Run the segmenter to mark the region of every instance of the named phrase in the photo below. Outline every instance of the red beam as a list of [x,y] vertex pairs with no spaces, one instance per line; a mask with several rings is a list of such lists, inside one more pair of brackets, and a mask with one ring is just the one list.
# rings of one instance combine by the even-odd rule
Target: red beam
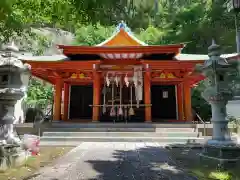
[[51,62],[33,61],[29,60],[24,62],[30,64],[32,69],[36,68],[49,69],[91,69],[93,68],[93,64],[100,64],[101,61],[100,60],[96,61],[65,61]]
[[194,69],[196,65],[197,64],[205,62],[203,61],[192,61],[188,62],[184,61],[157,61],[145,60],[140,61],[145,65],[148,64],[151,69],[160,69],[164,68],[173,69]]
[[79,78],[74,79],[68,78],[70,79],[64,79],[64,82],[72,84],[89,84],[90,83],[91,84],[92,83],[92,79],[88,78],[81,79]]
[[178,78],[180,79],[176,78],[164,78],[166,79],[160,78],[152,78],[151,81],[154,82],[158,82],[162,83],[169,82],[174,83],[172,82],[178,83],[182,81],[183,79]]
[[103,60],[102,60],[101,64],[106,65],[113,65],[111,64],[118,65],[136,65],[141,64],[141,61],[137,59],[105,59]]
[[39,78],[52,84],[55,84],[55,78],[53,77],[48,76],[44,76],[38,73],[32,72],[32,75]]

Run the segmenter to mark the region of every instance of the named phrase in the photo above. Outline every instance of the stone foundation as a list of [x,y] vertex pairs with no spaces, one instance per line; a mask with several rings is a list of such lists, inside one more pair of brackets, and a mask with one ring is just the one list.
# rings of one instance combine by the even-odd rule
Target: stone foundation
[[211,145],[205,145],[203,149],[203,151],[200,155],[200,157],[204,164],[204,161],[207,161],[208,164],[211,160],[211,165],[213,162],[216,166],[217,167],[221,169],[226,169],[235,167],[240,161],[240,146],[236,145],[217,146]]
[[11,145],[7,145],[5,146],[1,146],[0,155],[0,171],[3,172],[10,168],[12,168],[24,165],[24,164],[30,155],[30,153],[29,152],[24,150],[20,147],[15,146]]

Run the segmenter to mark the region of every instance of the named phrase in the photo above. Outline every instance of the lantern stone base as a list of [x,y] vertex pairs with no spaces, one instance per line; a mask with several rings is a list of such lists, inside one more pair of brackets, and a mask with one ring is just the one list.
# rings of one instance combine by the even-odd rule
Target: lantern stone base
[[[203,163],[207,161],[207,163],[211,162],[211,164],[215,164],[216,166],[217,167],[221,169],[227,169],[235,167],[236,165],[240,163],[240,146],[232,143],[231,144],[227,144],[227,142],[218,142],[218,144],[206,144],[203,148],[203,150],[201,154],[200,152],[200,157],[203,162]],[[226,143],[225,144],[225,145],[222,144]]]
[[12,145],[3,145],[1,146],[0,155],[0,172],[3,172],[9,169],[10,168],[18,167],[24,165],[24,164],[30,155],[30,153],[28,151],[24,150],[20,147],[18,146],[19,147]]
[[230,146],[236,146],[236,142],[232,140],[231,139],[230,137],[225,140],[216,140],[212,139],[208,140],[206,145],[211,146],[216,146],[220,147],[225,146],[229,147]]

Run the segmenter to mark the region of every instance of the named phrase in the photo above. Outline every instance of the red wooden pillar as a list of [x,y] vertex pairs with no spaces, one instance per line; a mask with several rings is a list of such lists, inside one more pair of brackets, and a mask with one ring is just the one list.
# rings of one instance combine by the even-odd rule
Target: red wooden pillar
[[191,95],[191,88],[190,84],[186,81],[185,83],[184,81],[184,101],[185,117],[186,121],[192,121],[192,110]]
[[179,121],[183,121],[184,119],[184,114],[183,109],[184,111],[183,100],[183,83],[179,83],[178,85],[177,83],[177,98],[178,118]]
[[93,72],[93,111],[92,120],[93,122],[97,122],[99,121],[100,107],[98,106],[94,106],[96,105],[100,105],[100,98],[101,92],[100,94],[101,84],[101,75],[99,71],[98,73],[95,69]]
[[70,87],[68,83],[64,83],[64,107],[63,116],[63,120],[66,121],[68,120],[68,114],[69,110],[68,112],[69,108],[69,89]]
[[60,120],[61,118],[61,105],[62,89],[62,81],[61,79],[57,79],[54,87],[55,88],[54,99],[54,107],[53,116],[53,120]]
[[152,121],[151,110],[151,106],[149,106],[151,103],[151,73],[147,64],[146,67],[144,74],[144,103],[148,105],[146,106],[145,107],[145,122],[150,122]]

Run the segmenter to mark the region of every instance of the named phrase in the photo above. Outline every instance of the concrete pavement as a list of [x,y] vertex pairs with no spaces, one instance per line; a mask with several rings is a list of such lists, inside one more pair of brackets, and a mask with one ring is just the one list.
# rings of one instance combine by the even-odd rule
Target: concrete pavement
[[137,143],[127,142],[85,142],[80,145],[61,158],[57,160],[54,166],[48,166],[43,168],[29,179],[32,180],[159,180],[195,180],[196,178],[189,175],[178,167],[176,165],[167,152],[163,147],[163,144],[142,142]]

